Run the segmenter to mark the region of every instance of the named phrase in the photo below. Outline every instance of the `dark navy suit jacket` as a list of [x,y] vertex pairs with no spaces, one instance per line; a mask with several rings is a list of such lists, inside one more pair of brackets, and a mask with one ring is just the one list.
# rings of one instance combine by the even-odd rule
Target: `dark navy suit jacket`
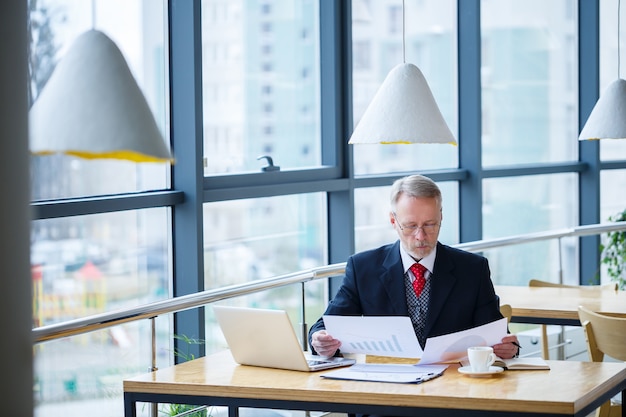
[[[432,337],[464,330],[502,318],[499,308],[499,299],[496,294],[492,283],[487,259],[479,255],[460,250],[438,243],[436,257],[431,277],[430,300],[425,328],[425,336]],[[399,250],[400,240],[394,243],[350,256],[346,264],[345,277],[337,293],[326,309],[325,315],[382,316],[408,316],[403,268]],[[310,329],[309,335],[325,327],[321,317]]]

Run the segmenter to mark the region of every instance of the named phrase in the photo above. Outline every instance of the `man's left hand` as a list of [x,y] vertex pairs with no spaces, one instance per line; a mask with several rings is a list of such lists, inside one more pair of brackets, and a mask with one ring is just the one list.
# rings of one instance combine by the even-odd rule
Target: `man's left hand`
[[503,359],[509,359],[514,357],[518,355],[519,351],[519,342],[516,335],[506,335],[502,340],[502,342],[493,346],[494,352],[495,355]]

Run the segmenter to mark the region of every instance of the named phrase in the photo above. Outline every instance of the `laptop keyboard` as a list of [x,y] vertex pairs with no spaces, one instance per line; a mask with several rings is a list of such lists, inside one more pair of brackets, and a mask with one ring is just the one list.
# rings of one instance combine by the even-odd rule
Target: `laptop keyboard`
[[326,360],[309,359],[307,362],[309,365],[309,366],[313,366],[323,364],[332,363],[332,361]]

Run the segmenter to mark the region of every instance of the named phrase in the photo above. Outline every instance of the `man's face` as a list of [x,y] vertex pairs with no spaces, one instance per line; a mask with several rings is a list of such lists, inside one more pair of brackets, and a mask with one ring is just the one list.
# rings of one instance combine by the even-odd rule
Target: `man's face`
[[437,242],[442,218],[442,212],[435,198],[415,198],[402,194],[398,200],[396,206],[396,211],[390,213],[390,221],[396,230],[403,246],[408,253],[415,259],[420,259],[430,254],[435,247]]

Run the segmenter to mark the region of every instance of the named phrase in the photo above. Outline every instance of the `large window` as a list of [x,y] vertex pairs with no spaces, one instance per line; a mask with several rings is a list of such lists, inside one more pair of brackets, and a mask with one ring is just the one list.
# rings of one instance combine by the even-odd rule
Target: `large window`
[[248,199],[206,204],[204,208],[204,244],[205,284],[206,288],[215,288],[267,278],[323,265],[327,263],[327,255],[326,216],[324,215],[325,199],[323,194],[315,193],[256,199]]
[[[405,57],[403,51],[402,8],[400,3],[391,1],[353,1],[353,7],[358,13],[353,16],[352,36],[354,53],[353,74],[353,117],[355,127],[378,89],[391,69],[404,61],[416,65],[422,72],[447,123],[456,137],[457,100],[456,89],[457,84],[456,57],[456,2],[451,0],[409,0],[405,2]],[[456,168],[458,163],[457,147],[423,144],[419,145],[370,145],[354,146],[354,167],[355,175],[450,168]]]
[[[31,252],[33,295],[33,327],[41,327],[169,298],[171,283],[171,248],[170,209],[165,207],[115,212],[80,216],[54,217],[33,221],[31,229]],[[30,2],[30,26],[32,37],[30,61],[32,80],[29,91],[32,101],[36,100],[56,66],[79,36],[91,28],[101,31],[114,41],[121,51],[150,106],[164,137],[168,138],[167,41],[164,2],[125,1],[41,0]],[[122,414],[121,393],[121,378],[146,370],[150,365],[150,322],[144,321],[37,345],[34,350],[34,395],[36,416],[117,415]],[[32,200],[41,202],[77,200],[81,198],[166,189],[170,184],[168,164],[139,164],[117,160],[85,160],[67,156],[54,155],[31,157]],[[171,363],[171,327],[168,320],[160,320],[158,326],[159,363],[162,367]],[[86,409],[78,405],[86,401],[89,405]]]
[[[93,215],[33,221],[33,241],[31,254],[33,293],[33,327],[40,327],[133,307],[169,297],[170,279],[170,254],[169,209],[156,208]],[[121,377],[142,372],[150,366],[150,323],[145,320],[105,330],[38,345],[34,351],[36,415],[54,415],[69,406],[67,401],[98,401],[103,416],[121,413]],[[160,367],[170,363],[171,328],[168,320],[160,319],[157,345],[163,350],[159,356]]]
[[[483,187],[483,220],[484,238],[489,239],[519,235],[550,230],[564,229],[576,224],[577,214],[575,210],[577,198],[576,174],[559,174],[554,175],[520,176],[485,180]],[[577,239],[563,241],[560,249],[557,241],[542,241],[487,250],[485,254],[489,259],[494,282],[503,285],[526,285],[531,278],[558,281],[559,275],[562,271],[566,282],[574,284],[578,282],[577,257]],[[591,282],[593,277],[587,277]]]
[[316,0],[285,0],[276,2],[217,0],[204,0],[202,4],[202,74],[205,175],[258,172],[268,163],[256,160],[263,155],[271,156],[281,169],[288,169],[317,166],[321,164],[320,116],[319,7]]
[[482,122],[482,132],[483,165],[488,166],[566,161],[577,159],[577,26],[576,1],[481,0],[481,13],[482,65],[481,70],[483,117]]
[[[30,62],[32,79],[29,92],[33,101],[37,99],[58,62],[62,59],[77,37],[91,29],[99,30],[113,40],[121,51],[152,110],[162,133],[168,138],[168,121],[166,117],[168,97],[167,84],[167,57],[165,53],[167,42],[164,20],[164,3],[155,1],[148,5],[142,0],[125,1],[121,0],[105,1],[63,0],[32,0],[31,4],[30,23],[32,36]],[[84,160],[58,155],[31,158],[33,200],[42,200],[133,192],[166,188],[169,183],[167,164],[138,164],[117,160]]]
[[[255,199],[247,199],[205,204],[204,209],[204,241],[205,287],[209,289],[244,283],[309,269],[327,264],[327,228],[325,212],[326,200],[321,192]],[[306,306],[305,318],[301,316],[301,285],[293,285],[240,297],[226,303],[239,305],[287,310],[299,335],[303,319],[310,327],[324,311],[327,292],[323,280],[305,284]],[[209,307],[206,312],[207,351],[211,352],[225,348],[225,343]]]
[[[624,10],[619,8],[619,0],[600,0],[600,11],[602,23],[600,26],[600,75],[599,90],[601,95],[609,85],[618,78],[624,78],[623,66],[622,62],[620,74],[620,66],[618,59],[621,53],[626,53],[624,49],[624,43],[626,39],[626,30],[624,30]],[[622,160],[626,159],[626,141],[622,140],[604,140],[600,142],[601,160]],[[618,23],[620,18],[622,20],[618,38]],[[617,14],[619,9],[621,11],[621,16]]]
[[[626,31],[624,31],[624,10],[619,8],[618,0],[600,0],[600,12],[602,23],[600,30],[600,71],[599,94],[603,94],[608,85],[619,78],[624,78],[623,69],[620,75],[620,66],[618,59],[624,50],[623,45],[626,38]],[[603,170],[600,175],[600,221],[604,222],[616,217],[626,209],[626,201],[623,196],[623,192],[626,188],[626,167],[622,166],[622,169]],[[600,144],[600,161],[615,162],[626,160],[626,140],[602,140]],[[608,282],[610,278],[606,271],[606,264],[600,267],[602,282]],[[622,20],[620,32],[618,38],[618,19]],[[606,234],[601,238],[606,240]],[[616,12],[621,11],[621,16]]]

